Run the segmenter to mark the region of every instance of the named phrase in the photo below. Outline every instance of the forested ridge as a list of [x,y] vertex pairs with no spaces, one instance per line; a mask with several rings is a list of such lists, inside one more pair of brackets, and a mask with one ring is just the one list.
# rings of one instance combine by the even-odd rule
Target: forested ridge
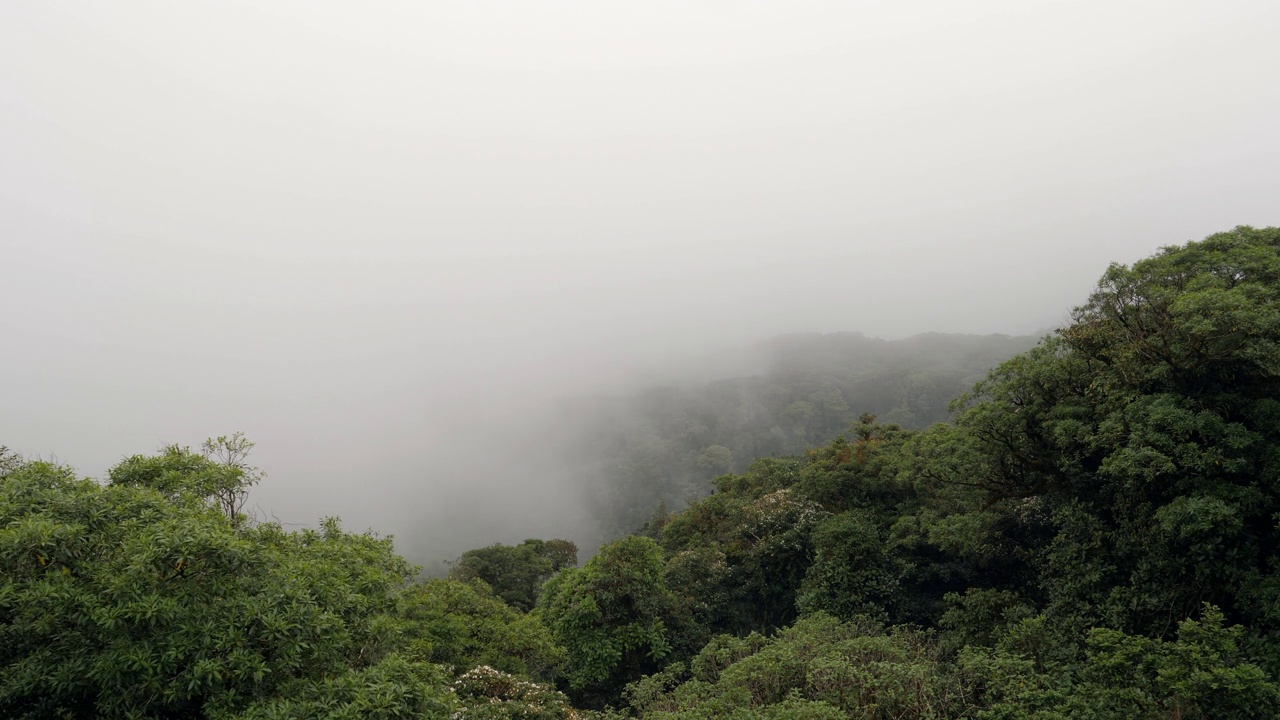
[[892,341],[848,333],[783,335],[739,351],[730,362],[751,370],[717,378],[715,364],[705,370],[713,379],[656,384],[628,394],[586,397],[564,403],[559,415],[570,441],[558,452],[576,473],[604,538],[633,531],[661,506],[674,509],[710,493],[714,477],[743,470],[754,458],[799,454],[842,433],[862,414],[872,413],[886,422],[918,429],[949,418],[948,404],[1001,362],[1035,345],[1033,336],[924,334]]
[[[656,401],[653,417],[675,417],[685,434],[649,433],[666,443],[652,470],[622,476],[642,486],[666,467],[691,467],[661,489],[638,488],[611,522],[639,521],[582,563],[570,538],[477,548],[458,557],[449,578],[422,579],[386,538],[344,531],[336,519],[297,532],[243,515],[245,493],[263,477],[248,461],[252,444],[239,434],[122,460],[102,481],[83,479],[66,466],[0,452],[0,718],[590,718],[938,718],[1257,718],[1280,716],[1280,231],[1240,227],[1110,268],[1066,325],[959,391],[943,423],[926,401],[958,375],[916,373],[917,391],[850,406],[858,376],[841,385],[827,372],[796,371],[813,389],[777,400],[750,439],[715,434],[736,425],[713,412],[693,423],[681,400]],[[714,476],[710,492],[671,512],[652,502],[705,481],[695,470]],[[636,451],[620,439],[602,467],[626,467]],[[722,407],[749,408],[752,395],[735,386]],[[853,336],[800,343],[874,344]],[[775,426],[788,444],[762,451]]]

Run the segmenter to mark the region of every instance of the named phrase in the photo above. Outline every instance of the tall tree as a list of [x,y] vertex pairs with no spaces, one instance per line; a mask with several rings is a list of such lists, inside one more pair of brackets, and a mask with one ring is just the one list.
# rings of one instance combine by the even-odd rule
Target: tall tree
[[556,641],[568,650],[566,673],[569,684],[586,701],[594,704],[613,699],[625,684],[659,668],[659,663],[671,650],[675,603],[663,580],[662,550],[649,538],[631,536],[606,545],[582,567],[567,569],[547,582],[538,604],[538,613],[550,629]]
[[287,532],[275,524],[233,524],[205,493],[226,478],[209,458],[169,448],[158,457],[132,457],[113,470],[109,487],[77,478],[70,469],[46,463],[27,463],[0,480],[0,716],[8,718],[228,718],[247,711],[254,717],[443,717],[454,707],[438,669],[404,655],[393,611],[414,570],[393,552],[389,540],[347,533],[332,519],[317,530]]

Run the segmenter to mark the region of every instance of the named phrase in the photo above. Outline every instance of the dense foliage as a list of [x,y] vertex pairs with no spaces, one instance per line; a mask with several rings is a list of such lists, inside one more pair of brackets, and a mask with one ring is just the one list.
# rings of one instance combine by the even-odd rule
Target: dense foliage
[[759,718],[940,718],[954,716],[967,708],[964,688],[956,677],[938,670],[941,652],[935,640],[915,630],[898,628],[889,631],[869,620],[842,622],[818,612],[769,637],[754,633],[743,638],[725,635],[716,637],[687,664],[678,663],[629,687],[626,695],[632,707],[645,717],[666,720],[743,717],[743,710],[751,707]]
[[995,368],[953,404],[953,421],[920,429],[861,414],[837,437],[789,457],[760,457],[731,473],[752,452],[699,435],[692,464],[713,478],[714,491],[674,513],[659,510],[634,534],[607,543],[579,568],[572,542],[536,540],[473,550],[460,557],[450,578],[420,582],[384,538],[346,533],[333,521],[300,533],[243,518],[236,504],[259,474],[245,463],[242,436],[125,459],[101,485],[50,463],[29,462],[0,449],[0,715],[7,717],[208,718],[367,717],[715,719],[719,718],[1240,719],[1280,716],[1280,229],[1238,228],[1109,270],[1068,326]]
[[568,649],[567,681],[570,687],[579,691],[589,688],[594,692],[581,694],[586,698],[601,693],[607,696],[621,689],[624,684],[660,667],[656,664],[670,653],[670,624],[674,614],[674,601],[662,580],[663,560],[660,548],[648,538],[632,536],[606,545],[581,568],[571,568],[552,578],[543,590],[538,609],[556,639]]
[[[414,569],[393,552],[390,539],[344,532],[335,519],[323,521],[319,529],[296,532],[227,513],[248,467],[172,446],[156,456],[130,456],[110,471],[108,485],[77,478],[70,469],[45,462],[29,462],[0,450],[0,718],[425,718],[568,717],[571,710],[553,688],[532,681],[554,679],[566,655],[538,620],[505,605],[483,585],[443,580],[414,584]],[[476,671],[510,674],[507,685],[479,681]]]
[[570,541],[558,539],[552,540],[529,539],[519,545],[513,546],[497,544],[464,552],[453,565],[449,574],[452,578],[466,582],[476,580],[484,581],[507,604],[524,611],[530,610],[536,602],[542,586],[551,576],[563,569],[577,564],[577,546]]
[[[1280,557],[1280,231],[1243,228],[1162,252],[1131,267],[1113,266],[1067,327],[998,367],[954,404],[955,422],[914,431],[863,416],[844,436],[795,458],[767,458],[715,481],[715,493],[645,526],[666,552],[664,580],[684,614],[673,648],[736,643],[717,633],[739,638],[784,631],[770,647],[823,616],[854,624],[889,623],[889,637],[916,628],[932,634],[929,688],[961,688],[926,710],[869,712],[836,703],[838,716],[897,717],[1254,717],[1275,715],[1280,655]],[[779,703],[829,702],[801,674],[767,700],[676,667],[631,686],[633,710],[651,717],[721,717],[751,706],[761,713],[823,713],[814,707]],[[783,654],[799,668],[813,647]],[[675,652],[668,660],[692,662],[702,654]]]
[[403,593],[399,614],[406,622],[404,632],[414,638],[422,655],[452,671],[463,672],[482,666],[543,681],[554,680],[565,661],[565,650],[555,643],[546,627],[534,617],[505,604],[481,582],[466,583],[445,579],[431,579]]
[[[68,469],[35,461],[4,477],[0,497],[0,716],[17,718],[80,717],[228,717],[251,710],[259,717],[330,692],[343,696],[342,702],[374,711],[381,701],[364,690],[374,677],[434,677],[435,668],[414,666],[397,657],[389,615],[412,570],[392,552],[388,541],[343,532],[335,521],[326,521],[320,530],[286,532],[276,525],[235,523],[206,502],[208,467],[184,452],[168,450],[147,462],[132,457],[113,470],[110,486],[76,478]],[[438,693],[424,691],[402,700],[422,710],[446,706]],[[135,481],[146,464],[148,477],[163,479],[163,490]]]

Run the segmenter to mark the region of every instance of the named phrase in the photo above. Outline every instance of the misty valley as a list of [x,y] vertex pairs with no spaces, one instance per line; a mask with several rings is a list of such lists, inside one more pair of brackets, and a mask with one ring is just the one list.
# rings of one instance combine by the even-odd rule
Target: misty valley
[[861,1],[307,0],[0,0],[0,720],[1280,720],[1280,1],[968,0]]
[[1059,327],[1032,335],[925,333],[891,341],[856,332],[783,334],[694,367],[670,366],[641,384],[558,397],[524,422],[555,434],[493,432],[486,442],[519,447],[502,458],[513,476],[549,457],[563,489],[547,502],[576,502],[587,521],[569,522],[543,504],[526,510],[553,533],[511,541],[519,523],[483,505],[502,502],[501,490],[412,541],[344,526],[342,506],[302,527],[258,511],[251,498],[273,478],[258,467],[253,436],[237,432],[192,447],[118,448],[118,461],[99,477],[84,477],[72,458],[41,458],[0,447],[0,718],[78,718],[608,720],[1203,719],[1280,717],[1280,228],[1239,227],[1110,265]]

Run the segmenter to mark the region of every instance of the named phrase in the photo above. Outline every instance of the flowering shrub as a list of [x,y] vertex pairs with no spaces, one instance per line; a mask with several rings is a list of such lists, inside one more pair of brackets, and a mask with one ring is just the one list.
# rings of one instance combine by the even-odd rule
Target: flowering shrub
[[460,675],[450,686],[462,707],[452,716],[453,720],[575,720],[582,716],[569,706],[569,699],[553,687],[505,673],[488,666],[479,666]]

